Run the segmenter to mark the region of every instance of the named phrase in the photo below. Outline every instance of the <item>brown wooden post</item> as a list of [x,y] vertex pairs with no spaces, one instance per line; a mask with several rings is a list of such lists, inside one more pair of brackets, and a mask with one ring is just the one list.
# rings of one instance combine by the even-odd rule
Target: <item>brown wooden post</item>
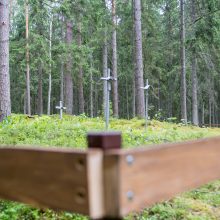
[[[88,147],[93,149],[96,148],[101,149],[106,153],[111,150],[118,149],[122,148],[121,147],[121,133],[119,132],[102,132],[98,133],[89,133],[88,136]],[[109,214],[109,210],[112,210],[112,207],[108,207],[110,203],[111,204],[114,204],[113,210],[118,210],[117,206],[118,202],[115,203],[114,201],[108,201],[108,192],[111,190],[112,186],[108,185],[112,183],[107,180],[110,178],[106,172],[105,166],[108,162],[104,156],[103,168],[104,176],[103,174],[104,184],[104,198],[105,216],[101,219],[98,220],[122,220],[122,218],[118,216],[115,216],[115,213],[110,213],[110,217]],[[114,182],[114,178],[112,182],[113,184]],[[111,215],[113,216],[115,217],[111,217]]]

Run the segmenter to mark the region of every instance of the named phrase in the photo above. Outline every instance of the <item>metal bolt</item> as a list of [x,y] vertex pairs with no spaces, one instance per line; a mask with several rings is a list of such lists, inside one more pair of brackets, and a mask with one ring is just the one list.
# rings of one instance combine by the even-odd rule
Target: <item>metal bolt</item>
[[128,155],[126,158],[126,160],[128,164],[128,165],[132,165],[134,161],[134,157],[132,155]]
[[130,201],[132,201],[134,197],[134,192],[132,191],[128,191],[127,194],[127,199]]

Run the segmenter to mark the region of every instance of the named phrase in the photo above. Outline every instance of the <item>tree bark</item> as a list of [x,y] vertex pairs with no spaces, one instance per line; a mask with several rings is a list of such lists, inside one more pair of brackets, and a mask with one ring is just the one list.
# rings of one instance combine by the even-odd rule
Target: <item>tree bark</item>
[[197,96],[198,84],[196,68],[196,55],[194,50],[192,53],[192,123],[197,126],[199,125],[198,110],[198,94]]
[[9,65],[9,5],[8,0],[0,0],[0,111],[1,119],[11,114],[11,107],[10,90],[10,86]]
[[[197,74],[196,67],[196,49],[194,45],[192,45],[192,80],[192,123],[197,126],[199,125],[198,108],[198,94],[197,96],[198,86]],[[196,16],[195,7],[195,0],[191,0],[191,4],[192,10],[191,15],[193,27],[193,36],[195,33],[195,26]]]
[[181,69],[181,90],[180,94],[181,98],[181,119],[184,120],[184,123],[187,123],[187,113],[186,94],[186,76],[185,51],[185,0],[180,0],[180,38],[180,51]]
[[92,118],[94,117],[93,102],[93,95],[94,91],[93,80],[93,57],[91,53],[90,60],[90,117]]
[[42,62],[39,63],[38,76],[38,89],[37,104],[37,113],[40,117],[43,113],[43,97],[42,82],[42,73],[43,67]]
[[139,0],[134,0],[134,13],[135,39],[135,77],[136,97],[136,112],[138,117],[144,118],[145,117],[144,96],[144,90],[139,87],[143,87],[144,84],[143,79],[143,69],[142,40],[142,36],[141,17],[141,1]]
[[202,125],[206,124],[205,123],[205,106],[203,102],[202,107]]
[[[82,114],[85,112],[84,107],[84,102],[85,104],[84,98],[83,81],[83,69],[81,64],[79,64],[79,73],[78,77],[79,89],[79,96],[78,94],[79,101],[79,113]],[[79,21],[78,26],[78,46],[81,47],[82,45],[82,41],[81,28],[81,24]]]
[[[108,52],[107,35],[107,28],[105,28],[104,33],[104,37],[103,50],[102,54],[103,70],[103,77],[106,78],[108,74]],[[106,112],[105,107],[105,105],[107,97],[106,91],[107,89],[107,81],[105,80],[103,80],[103,106],[102,108],[104,113]]]
[[211,128],[212,124],[212,103],[210,95],[209,97],[209,125]]
[[[117,35],[116,28],[117,24],[116,7],[116,1],[114,0],[112,0],[112,22],[113,26],[112,41],[112,76],[117,79]],[[117,81],[113,81],[113,116],[117,118],[118,118],[119,114],[118,109],[118,101],[119,103],[118,96],[118,81],[116,80]]]
[[135,85],[135,80],[134,78],[132,85],[132,97],[133,95],[132,104],[132,115],[134,119],[136,116],[136,96],[135,92],[136,94]]
[[168,113],[168,117],[173,117],[173,105],[174,93],[174,89],[173,74],[171,74],[171,72],[173,68],[173,41],[174,41],[173,37],[173,33],[172,14],[172,2],[169,0],[166,1],[165,14],[167,18],[167,25],[166,23],[167,35],[168,51],[170,55],[169,57],[168,55],[166,62],[167,62],[168,72],[170,73],[168,77],[168,100],[167,105]]
[[[61,55],[60,62],[61,64],[60,69],[60,102],[61,100],[64,104],[64,63]],[[65,32],[63,26],[61,26],[61,35],[62,43],[65,39]],[[62,19],[61,17],[63,24],[65,20],[63,16],[62,15]]]
[[49,63],[50,61],[49,66],[49,76],[48,83],[49,81],[48,86],[48,102],[47,111],[47,115],[50,115],[51,113],[51,96],[52,82],[52,78],[51,74],[52,70],[52,18],[50,22],[49,37]]
[[31,103],[30,88],[30,69],[29,62],[30,58],[29,51],[29,7],[28,0],[26,0],[25,5],[26,22],[26,92],[27,98],[26,96],[27,100],[26,102],[27,106],[27,114],[30,115],[31,115],[31,105],[30,101]]
[[72,21],[67,21],[66,24],[66,42],[69,50],[66,65],[66,71],[64,79],[65,79],[65,97],[66,113],[68,114],[72,114],[73,112],[73,88],[72,71],[72,63],[71,48],[70,48],[72,43],[73,37],[73,26],[71,22]]
[[60,72],[61,70],[60,75],[60,101],[62,101],[63,103],[64,99],[64,65],[62,60],[61,62],[61,66],[60,69],[61,67]]

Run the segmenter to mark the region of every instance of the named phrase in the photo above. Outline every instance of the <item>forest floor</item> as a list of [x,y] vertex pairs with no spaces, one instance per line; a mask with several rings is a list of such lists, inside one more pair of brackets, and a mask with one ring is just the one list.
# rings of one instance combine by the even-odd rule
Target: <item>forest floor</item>
[[[86,148],[86,134],[90,131],[103,131],[105,125],[102,118],[89,118],[84,115],[78,116],[64,116],[62,122],[57,115],[29,118],[23,115],[13,115],[0,123],[0,145],[8,144],[19,145],[32,145],[45,147],[56,146],[80,148]],[[220,181],[216,181],[198,189],[185,193],[180,196],[173,198],[172,200],[157,204],[150,208],[145,209],[142,213],[136,214],[132,214],[125,219],[156,220],[178,220],[182,219],[191,220],[220,220]],[[130,148],[145,145],[155,144],[167,142],[174,142],[201,138],[220,135],[220,129],[216,128],[199,128],[191,126],[186,126],[182,124],[177,124],[165,122],[161,122],[154,120],[150,121],[146,131],[144,125],[144,120],[133,119],[131,120],[124,120],[110,119],[110,129],[122,131],[123,143],[123,148]],[[41,220],[68,220],[72,219],[79,220],[88,219],[85,217],[68,213],[56,213],[50,210],[43,210],[35,209],[25,205],[18,203],[4,201],[0,201],[0,220],[33,220],[37,219]]]

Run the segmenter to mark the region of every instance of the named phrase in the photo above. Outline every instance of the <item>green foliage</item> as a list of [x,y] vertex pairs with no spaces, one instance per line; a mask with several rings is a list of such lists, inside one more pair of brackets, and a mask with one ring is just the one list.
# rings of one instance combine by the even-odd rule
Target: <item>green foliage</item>
[[[62,122],[57,115],[40,117],[35,115],[33,119],[23,115],[13,115],[5,119],[0,125],[0,143],[9,145],[35,145],[47,147],[53,146],[66,147],[83,148],[87,147],[86,138],[87,131],[102,131],[105,125],[102,118],[89,118],[84,114],[77,116],[70,116],[64,115]],[[215,182],[193,191],[187,193],[168,202],[158,204],[149,209],[144,210],[142,213],[129,216],[126,219],[167,220],[177,220],[181,219],[194,220],[212,219],[217,220],[219,216],[220,199],[219,195],[220,191],[220,182]],[[150,121],[145,132],[144,120],[139,120],[135,118],[131,120],[113,119],[110,120],[110,126],[111,130],[118,130],[122,131],[123,139],[123,148],[129,148],[142,145],[157,144],[167,142],[174,142],[182,140],[195,139],[210,136],[214,136],[219,135],[220,129],[199,128],[185,125],[165,122],[161,122],[154,120]],[[88,218],[70,213],[56,213],[50,210],[43,210],[35,209],[25,205],[11,202],[0,201],[0,219],[5,220],[39,220],[43,219],[47,220],[83,220]]]

